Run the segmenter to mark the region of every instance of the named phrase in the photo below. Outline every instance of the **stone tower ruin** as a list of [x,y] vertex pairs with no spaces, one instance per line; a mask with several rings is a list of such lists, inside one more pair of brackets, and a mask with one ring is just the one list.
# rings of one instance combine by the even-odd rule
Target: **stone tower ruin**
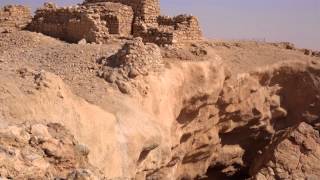
[[132,7],[134,14],[135,18],[142,20],[147,23],[150,24],[156,23],[158,15],[159,17],[160,15],[160,0],[85,0],[83,4],[97,3],[102,2],[106,2],[119,3]]
[[193,16],[181,15],[174,17],[160,16],[160,0],[86,0],[81,4],[76,6],[66,7],[59,7],[50,3],[46,3],[42,8],[38,9],[32,21],[29,26],[29,30],[38,32],[70,42],[77,42],[84,39],[88,42],[105,43],[110,39],[122,37],[128,38],[135,37],[141,37],[146,42],[151,42],[160,45],[180,43],[185,41],[202,39],[202,35],[197,18]]
[[26,27],[28,23],[30,23],[32,17],[31,14],[31,10],[28,8],[23,6],[17,5],[9,5],[7,6],[2,7],[4,8],[0,8],[0,30],[1,28],[18,29],[22,29]]

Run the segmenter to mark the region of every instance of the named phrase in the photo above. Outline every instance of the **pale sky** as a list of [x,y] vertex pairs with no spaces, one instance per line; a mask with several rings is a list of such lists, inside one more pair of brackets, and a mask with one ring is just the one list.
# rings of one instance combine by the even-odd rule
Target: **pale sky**
[[[287,41],[295,43],[299,47],[311,48],[316,50],[320,50],[320,0],[161,0],[162,14],[171,15],[176,15],[180,13],[186,13],[195,15],[199,17],[202,28],[206,37],[216,39],[265,39],[268,41]],[[0,0],[0,6],[7,4],[22,4],[30,6],[34,9],[42,5],[45,0]],[[82,0],[50,0],[60,5],[73,4],[82,2]]]

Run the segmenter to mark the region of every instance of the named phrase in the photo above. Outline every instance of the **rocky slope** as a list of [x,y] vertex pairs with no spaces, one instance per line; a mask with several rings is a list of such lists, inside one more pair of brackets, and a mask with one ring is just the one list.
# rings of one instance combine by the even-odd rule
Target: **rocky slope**
[[13,179],[51,179],[55,178],[72,179],[100,179],[104,177],[88,163],[87,157],[89,150],[86,146],[79,144],[69,132],[65,128],[58,124],[51,123],[47,125],[39,124],[30,125],[26,124],[15,126],[10,126],[0,129],[0,140],[1,144],[0,163],[0,174],[2,178]]
[[24,31],[0,33],[0,140],[0,156],[1,160],[0,177],[13,178],[29,178],[112,179],[240,179],[246,178],[259,179],[279,179],[320,178],[319,169],[320,61],[315,52],[308,53],[304,50],[296,49],[289,44],[246,42],[231,42],[201,41],[173,47],[160,47],[150,44],[143,44],[140,39],[125,40],[108,44],[70,44],[36,33]]

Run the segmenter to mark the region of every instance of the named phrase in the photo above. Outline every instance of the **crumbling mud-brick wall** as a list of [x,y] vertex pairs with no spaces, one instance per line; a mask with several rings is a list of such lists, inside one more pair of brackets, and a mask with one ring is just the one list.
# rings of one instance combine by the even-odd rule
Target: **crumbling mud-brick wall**
[[59,8],[52,4],[46,4],[44,7],[37,10],[32,22],[28,28],[33,31],[40,32],[44,34],[65,40],[69,42],[77,42],[84,39],[88,42],[96,42],[98,43],[107,41],[111,34],[116,34],[119,36],[128,36],[132,33],[133,12],[131,7],[117,3],[98,3],[84,6],[75,6],[63,8]]
[[93,11],[98,12],[101,21],[105,22],[109,32],[109,34],[116,34],[120,36],[129,37],[132,33],[132,26],[134,15],[134,13],[131,7],[129,6],[118,3],[106,2],[101,2],[103,3],[88,4],[84,6],[91,11]]
[[85,0],[84,4],[102,2],[109,2],[120,3],[126,5],[131,6],[134,12],[135,17],[145,22],[145,23],[152,24],[156,23],[157,19],[157,18],[160,14],[160,0]]
[[153,27],[145,28],[147,27],[143,24],[135,24],[134,27],[135,31],[134,32],[134,36],[136,37],[140,37],[142,38],[144,42],[148,42],[153,43],[160,45],[170,44],[174,44],[174,34],[173,30],[163,29],[161,29],[157,27]]
[[25,28],[27,24],[31,21],[32,18],[30,9],[24,6],[18,5],[7,5],[9,6],[4,6],[4,7],[0,9],[0,27],[3,28],[12,28],[21,29]]
[[172,18],[165,16],[159,16],[158,18],[158,22],[160,29],[165,28],[163,29],[169,28],[169,31],[173,26],[174,32],[174,36],[173,41],[181,41],[200,40],[202,37],[202,33],[199,24],[198,19],[194,16],[184,15],[180,15]]
[[30,30],[39,32],[71,42],[77,42],[85,38],[89,42],[105,43],[110,38],[122,36],[123,37],[142,37],[144,42],[151,42],[160,45],[183,43],[182,42],[202,39],[202,35],[197,18],[193,16],[181,15],[174,17],[160,16],[160,0],[85,0],[83,5],[64,8],[58,8],[51,4],[47,4],[44,8],[37,10],[36,14],[30,26]]
[[[76,42],[82,39],[85,39],[90,42],[94,42],[106,36],[108,31],[106,27],[99,21],[94,18],[94,14],[86,13],[84,8],[73,7],[63,8],[59,8],[52,4],[46,4],[45,6],[37,10],[32,22],[27,29],[38,32],[70,42]],[[104,34],[100,32],[106,32]]]
[[158,16],[157,21],[158,27],[149,27],[141,22],[135,24],[134,29],[135,27],[134,36],[139,36],[143,38],[145,42],[153,42],[160,45],[170,44],[174,44],[187,41],[202,40],[202,33],[200,28],[199,23],[197,18],[193,16],[184,15],[180,15],[175,17],[162,16]]
[[196,40],[202,39],[202,33],[200,28],[199,23],[197,18],[193,16],[183,15],[172,17],[164,16],[160,16],[160,0],[87,0],[83,3],[86,4],[109,1],[110,2],[118,2],[132,7],[135,14],[134,22],[133,27],[133,35],[136,37],[142,37],[145,42],[151,42],[155,43],[159,45],[169,44],[173,44],[185,41]]

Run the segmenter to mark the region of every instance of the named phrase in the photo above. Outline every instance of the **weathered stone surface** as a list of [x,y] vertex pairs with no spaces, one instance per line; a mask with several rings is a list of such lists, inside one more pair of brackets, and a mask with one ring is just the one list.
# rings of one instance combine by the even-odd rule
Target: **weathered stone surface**
[[[116,83],[119,89],[126,94],[130,93],[133,86],[138,86],[139,84],[136,78],[139,76],[146,76],[151,73],[155,73],[163,71],[164,63],[161,54],[160,49],[157,45],[150,43],[144,44],[141,38],[134,38],[132,42],[127,42],[117,53],[109,57],[100,59],[101,68],[98,72],[98,76],[103,78],[107,81],[111,83]],[[131,84],[134,83],[135,85]]]
[[75,6],[63,8],[59,8],[52,4],[47,4],[42,8],[37,10],[32,22],[28,28],[33,31],[39,32],[71,42],[77,42],[83,39],[90,43],[92,42],[101,43],[106,42],[112,33],[119,36],[129,36],[132,30],[131,28],[133,20],[133,12],[131,7],[117,3],[96,3],[94,4],[89,4],[85,6]]
[[258,160],[252,165],[251,169],[251,173],[256,174],[255,179],[259,180],[288,179],[318,179],[320,176],[320,166],[319,162],[320,152],[320,142],[319,131],[315,129],[310,125],[305,123],[301,123],[298,127],[288,129],[288,131],[279,134],[273,141],[266,149],[266,150]]
[[[99,167],[108,179],[113,180],[142,179],[171,179],[175,180],[205,178],[212,179],[244,179],[248,178],[293,179],[319,179],[318,155],[320,120],[320,59],[285,43],[276,44],[252,42],[195,42],[181,46],[168,46],[162,48],[150,43],[143,44],[143,38],[127,39],[124,46],[120,43],[98,44],[87,44],[84,38],[76,44],[70,44],[36,33],[25,31],[0,34],[0,126],[11,135],[0,136],[0,157],[5,154],[6,160],[0,175],[5,177],[18,176],[18,172],[23,173],[21,179],[29,176],[28,172],[39,172],[29,168],[38,167],[40,176],[44,171],[65,179],[101,179],[97,172],[87,164],[86,156],[95,167]],[[31,165],[13,155],[11,149],[29,163],[38,158],[33,152],[42,152],[41,161]],[[57,123],[61,124],[71,131],[81,143],[74,142],[68,133],[60,128]],[[161,20],[170,27],[173,22],[168,17]],[[24,126],[16,125],[26,122],[33,124]],[[2,144],[9,149],[2,153]],[[48,9],[55,9],[54,5],[47,4]],[[22,147],[31,148],[26,150],[19,152]],[[96,2],[85,6],[97,6]],[[96,71],[100,78],[96,77]]]
[[84,153],[82,149],[76,148],[81,146],[67,130],[62,125],[52,123],[47,125],[40,124],[12,126],[0,129],[0,178],[17,179],[51,179],[60,178],[79,179],[79,172],[87,172],[88,179],[101,179],[103,178],[97,169],[93,168],[88,162],[88,157],[87,159],[88,152]]
[[21,29],[25,28],[27,24],[31,21],[31,17],[32,18],[30,9],[24,6],[16,5],[7,5],[9,6],[4,6],[4,7],[0,9],[0,31],[2,27],[3,28],[6,28]]
[[143,38],[145,42],[153,42],[160,45],[171,44],[175,44],[188,41],[197,40],[202,40],[202,33],[200,29],[198,20],[196,17],[188,15],[180,15],[172,18],[167,16],[158,16],[157,22],[157,26],[151,26],[146,23],[142,21],[135,21],[134,28],[134,35],[139,36]]
[[160,1],[158,0],[85,0],[84,3],[85,4],[95,3],[100,2],[111,2],[120,3],[126,5],[131,6],[134,12],[135,16],[135,18],[142,20],[147,23],[149,24],[153,24],[156,23],[157,19],[157,18],[160,14]]
[[86,0],[82,5],[62,8],[58,8],[53,4],[47,4],[42,8],[37,10],[34,18],[29,27],[30,30],[39,32],[71,42],[77,42],[85,38],[87,42],[105,43],[109,38],[122,37],[129,37],[134,36],[143,38],[144,42],[151,42],[159,45],[172,44],[193,40],[200,40],[202,36],[198,21],[196,17],[184,15],[177,16],[172,18],[160,16],[160,4],[159,0],[136,0],[132,1],[122,0]]

